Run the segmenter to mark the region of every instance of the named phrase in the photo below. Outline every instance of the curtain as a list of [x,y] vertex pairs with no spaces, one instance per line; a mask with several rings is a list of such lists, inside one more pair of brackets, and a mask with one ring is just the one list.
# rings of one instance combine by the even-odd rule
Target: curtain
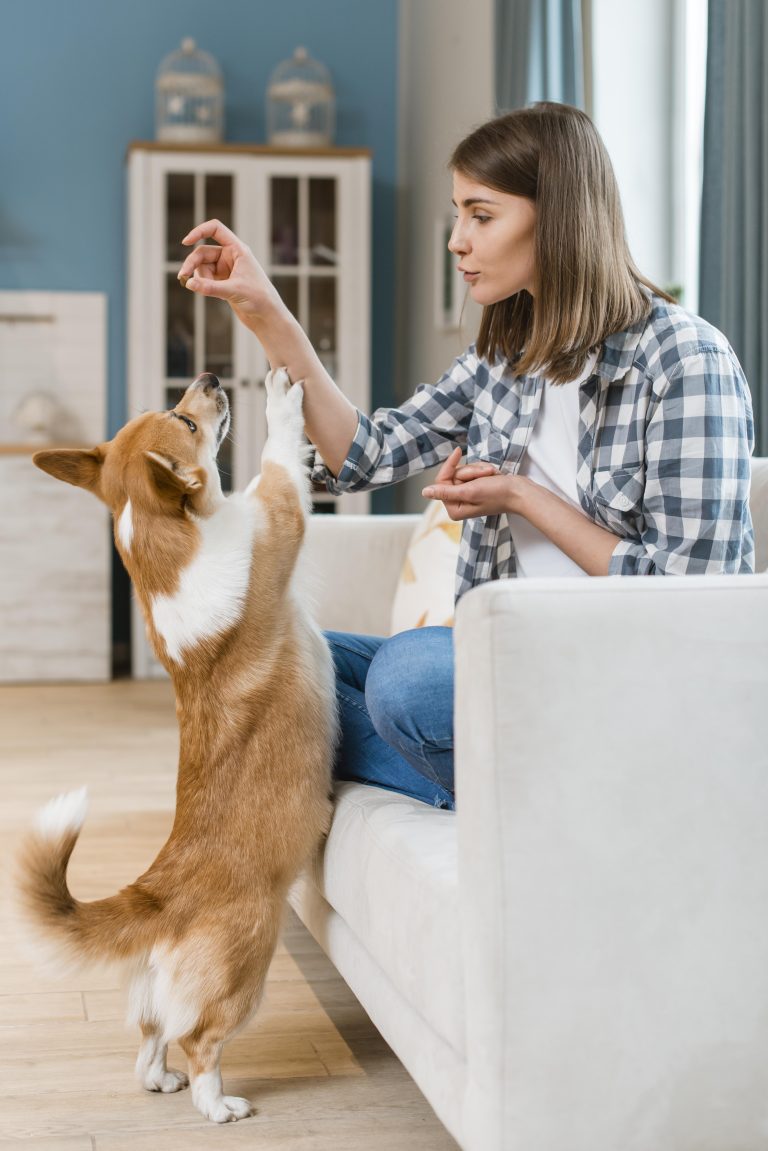
[[768,14],[765,0],[709,0],[701,229],[699,309],[702,315],[726,335],[740,360],[752,391],[756,421],[756,454],[768,456]]
[[584,107],[584,82],[581,11],[581,0],[495,0],[495,21],[496,106],[499,113],[540,100],[549,100]]

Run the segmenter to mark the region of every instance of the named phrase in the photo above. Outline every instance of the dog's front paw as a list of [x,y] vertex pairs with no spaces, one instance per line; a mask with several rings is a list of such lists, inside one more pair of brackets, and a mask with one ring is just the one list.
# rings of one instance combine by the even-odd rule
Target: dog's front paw
[[293,457],[296,453],[303,454],[304,447],[303,389],[300,381],[292,385],[286,368],[280,368],[268,373],[265,382],[267,397],[267,424],[271,458],[276,458],[279,453],[287,453]]
[[303,389],[300,381],[292,385],[287,371],[284,367],[268,372],[265,381],[265,387],[267,395],[267,411],[278,412],[282,410],[286,410],[300,413],[303,405]]

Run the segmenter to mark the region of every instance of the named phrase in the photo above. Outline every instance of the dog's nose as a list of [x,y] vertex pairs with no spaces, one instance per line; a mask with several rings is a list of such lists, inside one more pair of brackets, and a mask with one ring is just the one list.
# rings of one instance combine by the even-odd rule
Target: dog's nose
[[196,379],[195,384],[203,389],[206,393],[216,389],[220,388],[220,383],[217,377],[213,373],[207,372],[202,374]]

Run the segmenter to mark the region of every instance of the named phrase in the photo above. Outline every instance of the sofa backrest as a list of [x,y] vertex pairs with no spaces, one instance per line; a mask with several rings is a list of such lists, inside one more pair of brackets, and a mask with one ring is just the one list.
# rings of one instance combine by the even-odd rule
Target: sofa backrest
[[758,457],[752,459],[752,473],[750,499],[750,509],[754,525],[756,553],[755,560],[755,572],[763,572],[768,570],[768,457]]

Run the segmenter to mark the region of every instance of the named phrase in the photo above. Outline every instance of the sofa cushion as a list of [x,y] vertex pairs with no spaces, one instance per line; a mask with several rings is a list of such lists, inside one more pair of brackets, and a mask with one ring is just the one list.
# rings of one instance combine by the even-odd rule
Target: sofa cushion
[[429,504],[417,524],[410,540],[392,605],[391,634],[414,628],[428,626],[452,626],[454,614],[454,594],[455,578],[462,524],[449,519],[442,502],[436,501]]
[[376,787],[353,783],[338,784],[334,820],[323,851],[318,856],[310,877],[322,895],[341,916],[370,955],[417,1012],[460,1054],[465,1051],[463,970],[458,917],[458,876],[455,814]]

